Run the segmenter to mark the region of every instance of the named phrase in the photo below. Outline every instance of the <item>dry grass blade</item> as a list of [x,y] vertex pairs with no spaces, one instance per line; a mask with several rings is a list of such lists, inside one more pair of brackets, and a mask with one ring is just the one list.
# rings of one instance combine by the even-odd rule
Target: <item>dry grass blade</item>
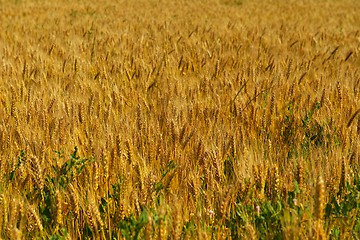
[[348,122],[347,125],[348,129],[350,127],[353,121],[357,115],[358,114],[360,113],[360,109],[358,109],[351,117]]

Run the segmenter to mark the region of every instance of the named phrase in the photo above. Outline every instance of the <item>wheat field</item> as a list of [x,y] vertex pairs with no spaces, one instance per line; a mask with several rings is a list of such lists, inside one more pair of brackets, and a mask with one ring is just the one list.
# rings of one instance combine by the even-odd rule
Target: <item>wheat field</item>
[[0,0],[0,239],[360,239],[360,2],[355,0],[264,0],[179,0],[116,0],[82,1]]

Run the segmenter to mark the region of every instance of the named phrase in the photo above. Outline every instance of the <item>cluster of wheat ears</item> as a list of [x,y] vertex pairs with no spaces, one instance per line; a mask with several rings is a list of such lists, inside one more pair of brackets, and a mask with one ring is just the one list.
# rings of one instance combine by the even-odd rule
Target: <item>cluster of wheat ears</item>
[[352,189],[359,190],[360,134],[360,2],[347,0],[251,1],[244,0],[176,1],[46,1],[0,1],[0,237],[6,239],[234,239],[280,238],[293,239],[360,238],[359,194],[352,194]]

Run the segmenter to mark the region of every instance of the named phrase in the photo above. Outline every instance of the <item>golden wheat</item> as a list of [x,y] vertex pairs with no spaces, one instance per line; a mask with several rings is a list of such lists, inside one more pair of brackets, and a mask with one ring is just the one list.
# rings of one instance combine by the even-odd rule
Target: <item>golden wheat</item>
[[[357,222],[346,223],[324,214],[325,203],[331,204],[331,197],[337,194],[336,201],[342,201],[359,174],[360,93],[359,88],[360,67],[359,56],[359,3],[353,0],[317,2],[313,0],[288,1],[209,0],[160,2],[153,0],[128,1],[52,2],[22,1],[0,1],[0,53],[1,57],[0,112],[0,238],[44,238],[59,237],[65,228],[69,238],[135,238],[159,239],[264,238],[330,238],[338,231],[346,237]],[[284,208],[277,231],[262,232],[260,224],[268,203],[274,208],[277,202]],[[349,219],[356,219],[356,214],[351,212]]]

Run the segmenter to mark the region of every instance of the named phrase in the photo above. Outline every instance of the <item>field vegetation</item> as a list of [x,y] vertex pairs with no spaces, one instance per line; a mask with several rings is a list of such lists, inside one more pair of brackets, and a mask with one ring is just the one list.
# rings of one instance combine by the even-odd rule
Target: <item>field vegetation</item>
[[264,0],[195,0],[166,1],[148,0],[88,1],[0,0],[0,239],[360,239],[360,2],[353,0]]

